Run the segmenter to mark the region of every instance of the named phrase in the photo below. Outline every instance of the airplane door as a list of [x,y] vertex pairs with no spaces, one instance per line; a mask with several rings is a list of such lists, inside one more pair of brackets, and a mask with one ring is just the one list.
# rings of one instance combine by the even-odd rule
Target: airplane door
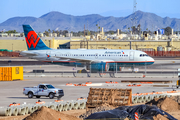
[[44,85],[41,85],[39,86],[38,95],[46,95],[48,90],[46,89]]
[[129,58],[129,60],[134,60],[134,51],[130,51]]
[[96,59],[98,59],[98,53],[96,53],[95,56]]

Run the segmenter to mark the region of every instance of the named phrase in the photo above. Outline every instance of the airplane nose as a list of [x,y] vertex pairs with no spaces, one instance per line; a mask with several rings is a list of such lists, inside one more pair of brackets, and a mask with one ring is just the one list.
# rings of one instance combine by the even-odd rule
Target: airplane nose
[[154,62],[154,58],[153,60],[152,56],[150,61]]

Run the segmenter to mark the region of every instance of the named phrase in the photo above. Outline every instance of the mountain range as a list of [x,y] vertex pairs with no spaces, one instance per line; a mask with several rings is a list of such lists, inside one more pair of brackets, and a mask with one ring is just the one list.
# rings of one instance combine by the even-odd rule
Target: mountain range
[[[146,12],[138,11],[125,17],[112,17],[114,16],[104,17],[102,16],[97,14],[93,14],[80,16],[76,16],[64,14],[60,12],[54,11],[43,15],[42,16],[38,18],[34,17],[16,17],[10,18],[0,24],[0,30],[6,29],[5,30],[5,31],[10,30],[15,30],[19,32],[23,32],[22,25],[25,24],[29,24],[34,28],[36,32],[43,32],[48,29],[53,30],[59,30],[78,31],[82,31],[84,30],[84,26],[85,24],[85,29],[87,29],[91,31],[97,31],[97,27],[96,25],[97,23],[100,27],[104,27],[104,31],[120,29],[122,30],[126,30],[133,25],[139,25],[140,23],[142,30],[146,30],[148,27],[148,30],[156,30],[159,28],[164,28],[169,26],[174,29],[177,30],[180,24],[180,19],[167,17],[163,18],[155,14]],[[137,19],[134,21],[135,17]]]

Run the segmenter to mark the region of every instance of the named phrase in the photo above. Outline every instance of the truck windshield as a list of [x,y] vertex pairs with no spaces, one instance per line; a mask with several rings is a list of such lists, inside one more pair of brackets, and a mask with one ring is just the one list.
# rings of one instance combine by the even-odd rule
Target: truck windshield
[[56,88],[51,85],[47,85],[45,86],[49,89],[51,89]]

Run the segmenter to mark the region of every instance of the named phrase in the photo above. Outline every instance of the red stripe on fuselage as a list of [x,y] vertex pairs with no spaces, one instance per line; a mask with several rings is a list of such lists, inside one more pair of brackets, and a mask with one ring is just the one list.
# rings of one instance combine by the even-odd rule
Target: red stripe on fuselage
[[[153,61],[110,61],[108,62],[104,62],[107,63],[138,63],[151,62],[155,62]],[[72,62],[70,63],[75,62],[77,61],[75,61],[41,61],[44,62]]]
[[138,63],[151,62],[155,62],[153,61],[110,61],[105,63]]
[[68,62],[72,63],[73,62],[77,62],[75,61],[41,61],[44,62]]

